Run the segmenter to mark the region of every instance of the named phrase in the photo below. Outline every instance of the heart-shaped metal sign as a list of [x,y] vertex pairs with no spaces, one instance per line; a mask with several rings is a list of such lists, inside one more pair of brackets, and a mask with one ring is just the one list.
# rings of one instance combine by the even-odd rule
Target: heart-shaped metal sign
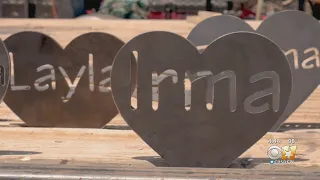
[[9,82],[10,74],[10,61],[7,50],[4,44],[0,38],[0,101],[1,103],[7,91]]
[[64,49],[53,39],[41,33],[35,32],[22,32],[10,36],[5,42],[11,57],[14,72],[11,81],[11,87],[4,100],[11,110],[29,126],[52,127],[96,128],[101,128],[115,117],[118,113],[111,94],[110,81],[110,73],[114,57],[118,51],[124,44],[121,40],[109,34],[96,32],[84,34],[74,39]]
[[[315,18],[301,11],[281,11],[263,21],[257,30],[257,33],[264,35],[273,41],[285,52],[293,73],[293,91],[288,106],[283,115],[276,124],[272,127],[270,131],[277,131],[280,126],[311,94],[316,89],[320,82],[319,75],[320,77],[320,66],[319,53],[320,43],[315,37],[320,36],[320,24]],[[198,45],[202,44],[207,45],[219,36],[230,32],[243,31],[254,31],[251,27],[247,27],[242,23],[246,23],[239,19],[229,17],[225,15],[208,18],[198,24],[189,34],[188,38],[193,44]],[[230,27],[224,32],[216,30],[225,26]],[[222,25],[218,23],[220,19],[224,19],[226,23]],[[210,93],[208,95],[208,99],[212,98]],[[209,88],[208,93],[211,92]]]
[[261,23],[257,30],[258,33],[266,36],[276,43],[285,53],[289,61],[292,70],[293,82],[292,94],[286,110],[283,115],[270,131],[276,131],[287,118],[307,99],[318,86],[320,83],[320,56],[319,58],[320,42],[317,37],[320,37],[320,25],[318,20],[311,16],[301,11],[282,11],[268,18]]
[[[202,54],[185,38],[169,32],[150,32],[138,36],[134,38],[121,48],[114,61],[111,76],[111,85],[115,102],[123,118],[144,141],[151,147],[167,162],[172,166],[226,167],[262,137],[276,122],[284,111],[290,96],[292,80],[290,67],[285,56],[278,46],[268,39],[258,34],[247,32],[232,33],[219,38],[208,46]],[[152,106],[152,74],[156,73],[160,75],[167,70],[175,71],[177,75],[177,80],[167,76],[159,85],[159,104],[157,108]],[[194,74],[203,71],[210,71],[211,75],[203,76],[193,81],[191,85],[191,109],[185,109],[185,87],[184,80],[186,71]],[[133,52],[137,61],[137,108],[131,109],[130,83],[133,78],[130,73],[132,68]],[[206,92],[208,82],[213,82],[215,95],[220,94],[212,100],[213,108],[207,107]]]

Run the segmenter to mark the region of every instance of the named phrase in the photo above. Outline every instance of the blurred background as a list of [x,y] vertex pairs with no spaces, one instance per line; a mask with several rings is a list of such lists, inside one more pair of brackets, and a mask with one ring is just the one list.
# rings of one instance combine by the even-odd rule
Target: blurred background
[[101,19],[186,19],[187,16],[195,16],[201,11],[209,11],[221,14],[230,14],[245,19],[253,19],[260,20],[269,16],[278,11],[287,10],[297,10],[304,11],[318,19],[320,19],[320,0],[0,0],[0,14],[2,18],[78,18]]

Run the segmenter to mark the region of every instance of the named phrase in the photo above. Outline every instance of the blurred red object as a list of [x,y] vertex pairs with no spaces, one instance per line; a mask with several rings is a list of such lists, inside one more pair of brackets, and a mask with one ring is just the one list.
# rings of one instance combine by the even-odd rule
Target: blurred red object
[[171,19],[186,19],[186,17],[185,13],[178,13],[174,12],[172,13],[171,14]]
[[91,14],[95,11],[90,10],[86,10],[86,14]]
[[153,11],[149,12],[148,19],[185,19],[185,15],[186,14],[182,13],[173,12],[169,14],[169,17],[166,17],[166,13],[164,12],[151,12]]
[[255,14],[255,13],[250,10],[243,7],[242,7],[241,11],[242,9],[242,14],[240,16],[241,19],[250,19],[257,14]]
[[165,13],[161,12],[149,12],[148,19],[165,19]]

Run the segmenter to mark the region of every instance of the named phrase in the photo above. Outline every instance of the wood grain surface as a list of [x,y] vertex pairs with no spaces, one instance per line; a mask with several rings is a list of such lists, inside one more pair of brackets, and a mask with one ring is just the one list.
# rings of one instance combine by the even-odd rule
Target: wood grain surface
[[[4,173],[18,172],[17,167],[33,164],[35,168],[39,171],[36,165],[43,167],[56,166],[60,168],[87,166],[103,168],[135,168],[147,173],[151,169],[158,173],[150,173],[154,175],[160,174],[165,175],[163,168],[169,166],[129,128],[119,114],[103,129],[65,129],[25,127],[24,123],[2,102],[0,108],[0,169],[4,169],[0,173],[0,180]],[[233,163],[228,170],[193,169],[181,170],[174,168],[165,169],[171,172],[176,171],[175,176],[188,177],[184,172],[191,171],[202,175],[206,172],[215,173],[218,177],[225,178],[239,177],[238,168],[254,169],[256,171],[240,171],[250,175],[250,177],[264,178],[264,174],[269,172],[274,175],[268,178],[282,177],[284,179],[299,179],[311,179],[317,176],[316,172],[320,172],[320,92],[318,88],[305,102],[286,122],[281,128],[279,132],[273,133],[268,133]],[[97,20],[26,20],[0,19],[0,38],[4,39],[14,33],[22,31],[38,31],[43,32],[55,38],[60,44],[64,46],[77,36],[83,33],[95,31],[111,33],[126,42],[135,36],[141,33],[155,30],[160,31],[171,31],[186,37],[190,30],[196,25],[192,22],[182,20],[172,21],[158,20],[154,21],[118,20],[101,21]],[[269,146],[268,139],[276,138],[281,140],[280,146],[286,145],[289,138],[297,139],[297,158],[293,164],[270,165],[266,152]],[[252,21],[251,24],[255,29],[259,23]],[[37,170],[27,170],[23,172],[34,172]],[[133,102],[137,101],[133,98]]]

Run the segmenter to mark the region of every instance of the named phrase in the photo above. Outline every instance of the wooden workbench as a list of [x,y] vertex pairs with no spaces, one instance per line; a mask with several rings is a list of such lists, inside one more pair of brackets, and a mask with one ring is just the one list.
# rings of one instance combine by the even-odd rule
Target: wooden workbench
[[[320,89],[314,92],[309,98],[287,121],[278,133],[268,133],[258,142],[248,150],[227,169],[169,168],[167,164],[130,129],[119,115],[103,129],[65,129],[25,127],[24,123],[16,117],[3,102],[0,107],[0,179],[19,179],[23,177],[31,178],[31,174],[37,174],[35,179],[44,179],[53,174],[53,179],[80,179],[86,175],[89,179],[95,176],[99,177],[120,179],[125,177],[129,179],[153,179],[157,177],[163,177],[177,179],[199,179],[204,178],[235,179],[270,179],[274,178],[287,179],[320,179]],[[113,34],[126,41],[141,33],[154,30],[172,31],[185,37],[196,24],[186,21],[160,21],[111,20],[107,21],[59,20],[18,20],[2,19],[0,23],[0,38],[4,39],[14,33],[22,31],[41,31],[53,37],[64,46],[77,36],[83,33],[92,31],[107,32]],[[269,146],[268,141],[271,137],[281,139],[281,145],[289,145],[285,142],[290,138],[297,138],[298,154],[294,164],[270,165],[266,152]],[[260,22],[252,22],[251,24],[255,29]],[[58,175],[67,175],[62,178]]]

